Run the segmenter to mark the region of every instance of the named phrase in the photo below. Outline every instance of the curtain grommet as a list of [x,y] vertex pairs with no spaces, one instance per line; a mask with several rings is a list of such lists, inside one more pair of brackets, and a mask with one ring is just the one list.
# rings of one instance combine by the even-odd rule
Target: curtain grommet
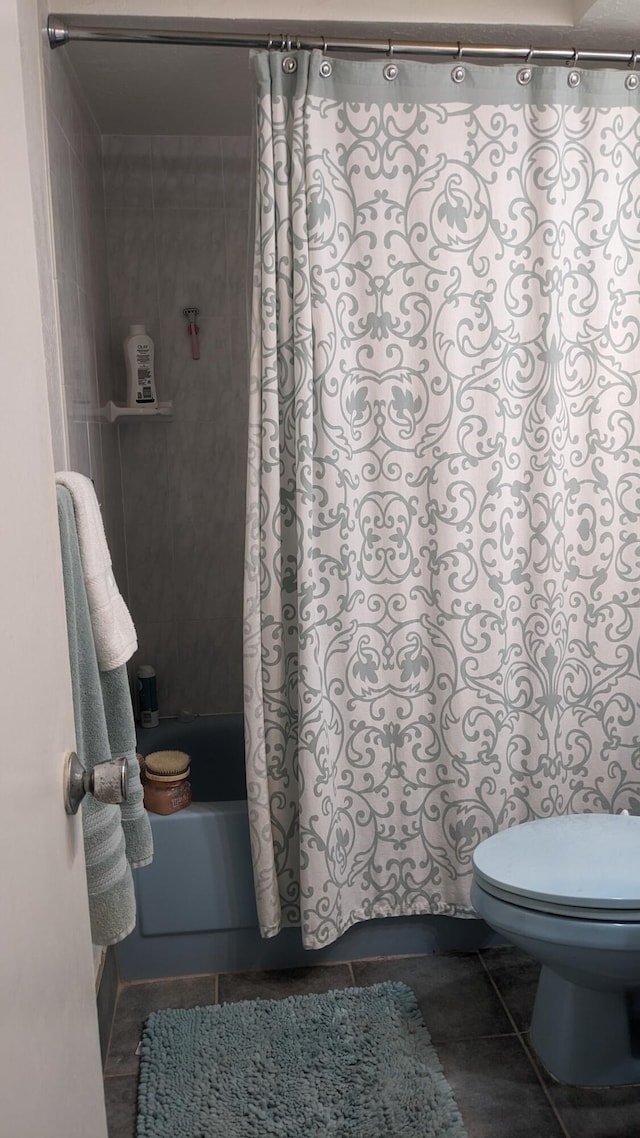
[[568,76],[567,81],[570,88],[575,88],[579,85],[581,81],[581,77],[579,72],[575,71],[571,71]]
[[289,74],[293,74],[297,69],[297,62],[295,58],[291,56],[286,56],[282,62],[282,68],[285,73]]
[[518,71],[517,76],[517,81],[521,86],[527,85],[531,81],[533,74],[532,68],[523,68]]
[[397,65],[393,63],[389,63],[384,67],[383,72],[384,78],[389,81],[392,81],[396,79],[398,74],[398,69]]
[[453,82],[457,83],[461,83],[465,80],[466,76],[466,70],[463,66],[458,66],[453,68],[451,75]]
[[331,76],[333,70],[332,65],[328,60],[324,60],[320,65],[319,69],[319,73],[322,77],[327,78]]
[[629,90],[637,90],[640,85],[640,80],[639,76],[635,73],[628,75],[625,81],[625,87]]

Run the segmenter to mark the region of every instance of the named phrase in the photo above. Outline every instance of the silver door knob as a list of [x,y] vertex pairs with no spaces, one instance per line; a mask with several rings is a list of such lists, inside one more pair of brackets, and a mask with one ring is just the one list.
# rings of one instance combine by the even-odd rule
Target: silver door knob
[[65,811],[69,814],[75,814],[86,794],[91,793],[99,802],[117,804],[127,799],[128,788],[128,768],[126,755],[121,757],[99,764],[90,771],[84,771],[75,752],[68,752],[65,761],[64,792]]

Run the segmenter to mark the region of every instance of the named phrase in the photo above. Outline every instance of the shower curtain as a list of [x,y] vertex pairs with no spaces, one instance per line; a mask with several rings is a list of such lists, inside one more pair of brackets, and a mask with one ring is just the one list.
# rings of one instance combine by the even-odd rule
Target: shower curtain
[[261,934],[300,924],[306,947],[326,946],[358,920],[414,914],[470,915],[471,854],[479,841],[506,827],[551,814],[640,810],[640,96],[628,72],[427,64],[392,60],[352,62],[300,52],[258,54],[257,187],[245,593],[245,710],[249,811]]

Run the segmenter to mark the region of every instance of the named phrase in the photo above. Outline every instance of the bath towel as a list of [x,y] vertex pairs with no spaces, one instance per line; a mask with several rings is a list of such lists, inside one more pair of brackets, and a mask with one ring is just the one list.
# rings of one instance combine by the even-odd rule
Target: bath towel
[[121,824],[124,834],[127,860],[132,868],[140,868],[151,863],[153,855],[152,835],[148,816],[143,804],[143,789],[140,777],[140,768],[136,753],[136,737],[131,698],[126,668],[122,666],[108,672],[101,672],[100,676],[111,755],[116,756],[126,755],[128,767],[128,789],[127,800],[120,805]]
[[57,483],[66,487],[72,498],[82,566],[98,663],[102,671],[112,670],[128,661],[137,648],[137,638],[131,616],[119,591],[114,577],[99,504],[91,480],[80,473],[61,471],[56,474]]
[[131,866],[147,864],[152,858],[152,842],[149,821],[143,807],[138,764],[135,758],[135,732],[125,666],[101,673],[99,669],[80,554],[73,501],[67,489],[58,484],[57,493],[77,751],[81,763],[86,770],[116,755],[126,754],[129,771],[129,797],[124,807],[100,803],[88,794],[81,805],[92,939],[96,945],[104,946],[117,943],[130,933],[135,926],[136,912]]

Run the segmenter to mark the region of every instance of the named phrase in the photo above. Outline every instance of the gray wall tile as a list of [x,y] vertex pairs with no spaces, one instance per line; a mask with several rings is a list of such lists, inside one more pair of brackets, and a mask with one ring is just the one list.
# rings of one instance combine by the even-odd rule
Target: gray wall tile
[[161,335],[163,365],[168,395],[174,402],[174,417],[176,421],[223,421],[227,430],[235,395],[231,379],[231,359],[228,324],[220,318],[198,317],[200,358],[194,361],[191,354],[191,344],[184,317],[180,314],[163,319]]
[[[156,347],[156,379],[159,400],[172,399],[175,413],[171,423],[121,423],[119,433],[129,598],[141,645],[137,657],[156,666],[161,716],[186,708],[202,712],[242,711],[242,605],[248,380],[246,304],[248,214],[251,144],[248,140],[151,137],[153,208],[147,208],[141,189],[141,139],[124,146],[117,140],[104,141],[104,159],[108,201],[107,228],[111,314],[111,377],[121,400],[125,400],[122,342],[130,322],[145,321]],[[183,309],[187,304],[200,307],[200,360],[192,360]],[[105,470],[111,460],[102,442]]]
[[94,321],[94,348],[98,399],[100,407],[104,408],[108,402],[115,399],[116,391],[115,377],[111,365],[111,332],[108,320],[109,309],[108,286],[105,281],[104,288],[94,287],[92,300],[94,313],[107,313],[107,322],[101,317]]
[[236,437],[228,432],[224,432],[220,423],[214,425],[209,422],[173,422],[168,438],[168,459],[171,472],[169,496],[169,505],[173,518],[198,527],[237,520],[237,484],[239,476]]
[[138,651],[132,660],[132,675],[139,663],[150,663],[156,668],[159,711],[161,717],[175,715],[180,709],[192,709],[191,694],[185,684],[185,675],[180,665],[179,650],[175,622],[161,620],[148,622],[136,620],[136,629],[138,637]]
[[88,425],[86,421],[67,420],[69,469],[76,471],[90,477],[91,471],[88,431]]
[[122,595],[128,600],[128,588],[124,526],[123,502],[118,425],[100,424],[104,482],[103,519],[115,577]]
[[51,190],[51,196],[56,276],[64,275],[76,279],[75,229],[74,224],[72,183],[71,176],[71,153],[68,141],[55,116],[49,116],[47,128]]
[[[94,220],[92,206],[93,188],[84,168],[79,159],[72,152],[71,157],[71,185],[73,204],[73,225],[75,236],[75,249],[76,259],[75,276],[79,286],[83,291],[90,292],[94,268],[92,256],[92,224]],[[105,313],[105,320],[109,314]]]
[[62,51],[45,55],[46,65],[44,72],[46,86],[45,95],[48,112],[54,116],[63,129],[69,143],[78,157],[82,157],[84,124],[77,84],[69,62]]
[[152,136],[151,142],[153,181],[153,201],[156,209],[169,208],[184,210],[201,208],[212,209],[224,207],[224,193],[221,143],[217,136]]
[[61,273],[57,278],[57,284],[60,325],[63,331],[61,347],[63,374],[63,382],[67,388],[80,390],[82,386],[82,344],[79,334],[79,300],[77,283],[74,275]]
[[169,492],[166,431],[169,424],[156,423],[121,423],[120,428],[120,449],[123,467],[123,494],[129,600],[135,621],[148,622],[173,619],[173,562],[172,533],[164,506]]
[[105,205],[107,209],[134,208],[150,209],[153,204],[151,165],[151,141],[148,136],[136,135],[104,135],[102,139],[102,147]]
[[251,199],[251,179],[254,142],[252,136],[223,136],[222,141],[222,152],[225,198],[225,205],[231,209],[243,209],[248,211]]
[[162,513],[147,516],[134,527],[126,527],[126,548],[129,588],[129,602],[136,621],[148,622],[160,619],[173,619],[173,561],[171,532],[167,530]]
[[242,636],[241,624],[231,618],[222,620],[187,622],[177,625],[180,665],[182,681],[189,696],[189,706],[200,713],[230,713],[242,711],[242,682],[241,678]]
[[197,306],[203,316],[227,316],[227,283],[225,241],[225,223],[223,211],[196,209],[181,210],[169,209],[156,209],[155,216],[158,268],[158,298],[160,314],[165,318],[181,313],[186,305]]
[[153,504],[166,503],[169,489],[169,478],[167,462],[167,444],[171,423],[155,422],[123,422],[119,425],[125,517],[126,526],[133,526],[143,522],[144,518],[160,511],[152,509]]
[[56,469],[71,468],[92,477],[103,511],[115,571],[126,585],[120,465],[116,428],[100,422],[100,406],[114,396],[109,364],[109,307],[101,149],[99,132],[73,74],[61,54],[59,60],[45,55],[44,79],[55,253],[55,283],[58,299],[59,328],[46,329],[48,386]]
[[232,307],[242,314],[248,310],[249,298],[248,284],[250,279],[249,266],[249,218],[247,209],[227,209],[225,213],[229,300]]
[[87,423],[89,444],[90,476],[94,484],[98,499],[102,504],[105,500],[105,485],[102,446],[102,439],[100,423],[95,420]]
[[173,530],[175,610],[182,620],[191,621],[230,618],[240,624],[242,617],[243,557],[244,527],[242,521],[234,521],[200,528],[179,519]]
[[153,211],[142,209],[107,210],[106,221],[107,251],[109,270],[111,317],[124,319],[127,325],[134,323],[147,323],[157,316],[157,266]]

